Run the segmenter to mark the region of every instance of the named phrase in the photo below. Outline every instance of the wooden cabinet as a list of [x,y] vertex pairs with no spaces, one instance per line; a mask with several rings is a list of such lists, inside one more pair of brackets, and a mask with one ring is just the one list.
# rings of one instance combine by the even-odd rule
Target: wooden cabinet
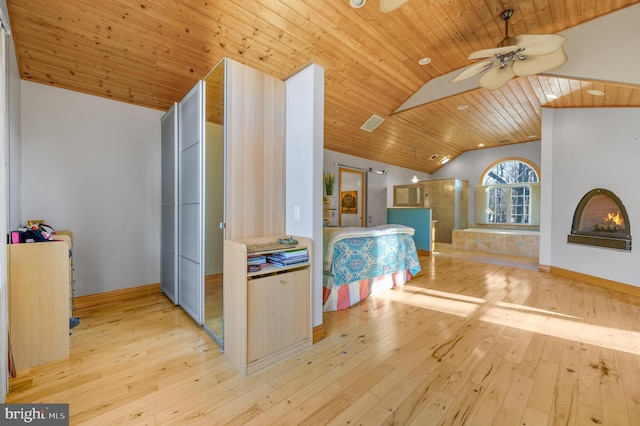
[[254,363],[282,349],[287,348],[309,339],[310,321],[310,310],[309,297],[310,293],[309,278],[309,269],[307,265],[302,269],[297,269],[289,272],[270,275],[248,280],[248,334],[247,338],[248,364]]
[[[278,237],[265,237],[243,240],[225,240],[224,275],[225,281],[224,304],[225,308],[224,319],[224,352],[237,369],[244,375],[249,374],[283,359],[311,345],[312,341],[311,313],[311,262],[306,262],[280,267],[269,267],[257,272],[247,272],[247,248],[259,244],[267,244],[277,241]],[[312,259],[312,246],[310,238],[294,237],[299,242],[295,249],[306,248]],[[264,253],[274,253],[290,249],[268,249]]]
[[63,241],[14,244],[7,245],[9,308],[9,326],[13,358],[18,371],[48,362],[69,357],[69,323],[70,267],[69,246]]

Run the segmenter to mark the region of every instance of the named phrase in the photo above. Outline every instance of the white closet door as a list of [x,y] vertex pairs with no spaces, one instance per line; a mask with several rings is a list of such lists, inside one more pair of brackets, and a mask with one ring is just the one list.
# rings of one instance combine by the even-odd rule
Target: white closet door
[[185,97],[179,104],[179,160],[178,179],[179,185],[178,202],[178,304],[200,325],[203,321],[204,273],[202,258],[203,251],[202,224],[202,210],[203,206],[202,187],[203,175],[202,171],[203,149],[203,88],[201,80]]
[[178,304],[178,298],[177,227],[178,188],[177,183],[178,155],[178,111],[177,104],[173,105],[161,119],[161,265],[160,278],[161,290],[174,304]]

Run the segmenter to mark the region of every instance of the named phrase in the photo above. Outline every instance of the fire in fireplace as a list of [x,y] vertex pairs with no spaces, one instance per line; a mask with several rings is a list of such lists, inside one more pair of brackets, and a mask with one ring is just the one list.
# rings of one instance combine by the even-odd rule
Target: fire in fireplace
[[571,243],[631,251],[631,231],[627,212],[621,200],[612,192],[606,189],[597,188],[590,191],[582,198],[575,211],[570,236],[569,234],[566,242]]

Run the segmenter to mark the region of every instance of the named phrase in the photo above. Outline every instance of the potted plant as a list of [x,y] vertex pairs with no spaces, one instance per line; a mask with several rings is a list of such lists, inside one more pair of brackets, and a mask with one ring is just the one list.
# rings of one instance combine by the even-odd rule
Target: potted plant
[[324,184],[325,194],[328,196],[333,196],[335,181],[335,177],[333,173],[325,173],[324,176]]
[[323,198],[323,208],[326,214],[330,210],[335,209],[334,202],[334,197],[333,197],[335,185],[335,175],[332,173],[325,173],[323,176],[324,189],[326,194]]

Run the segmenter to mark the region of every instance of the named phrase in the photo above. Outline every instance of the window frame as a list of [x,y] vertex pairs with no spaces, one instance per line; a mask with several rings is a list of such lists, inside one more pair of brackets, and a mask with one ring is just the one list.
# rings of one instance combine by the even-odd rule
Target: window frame
[[[540,172],[537,166],[528,160],[523,158],[510,157],[508,158],[503,158],[493,163],[483,171],[480,177],[480,182],[476,190],[476,223],[497,226],[507,226],[530,227],[539,226],[540,206],[539,207],[540,193]],[[514,161],[522,163],[528,167],[535,173],[537,181],[533,182],[523,182],[490,184],[488,185],[484,184],[489,174],[500,164]],[[504,200],[499,204],[504,205],[503,216],[505,221],[496,221],[500,215],[494,215],[493,219],[491,216],[492,212],[490,205],[494,190],[500,188],[504,196]],[[514,217],[527,217],[529,222],[525,223],[514,221]],[[521,195],[513,193],[517,188],[525,188],[525,193]],[[515,203],[514,197],[529,202],[520,204]],[[522,206],[521,211],[514,211],[518,206]]]

